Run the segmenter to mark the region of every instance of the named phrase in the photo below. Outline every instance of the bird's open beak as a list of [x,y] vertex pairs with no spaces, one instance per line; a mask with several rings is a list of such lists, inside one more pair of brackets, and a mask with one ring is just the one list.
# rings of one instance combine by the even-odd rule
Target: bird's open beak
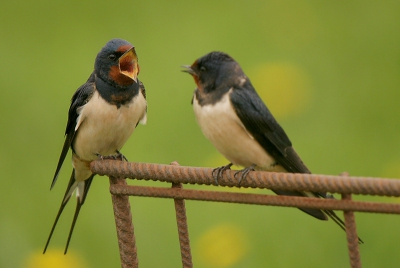
[[132,48],[126,51],[119,59],[119,68],[121,73],[126,76],[129,77],[136,82],[137,80],[137,76],[139,71],[138,64],[138,60],[134,47],[132,47]]
[[186,69],[182,70],[182,72],[186,72],[192,75],[198,76],[197,75],[194,71],[190,65],[182,65],[181,67],[185,68]]

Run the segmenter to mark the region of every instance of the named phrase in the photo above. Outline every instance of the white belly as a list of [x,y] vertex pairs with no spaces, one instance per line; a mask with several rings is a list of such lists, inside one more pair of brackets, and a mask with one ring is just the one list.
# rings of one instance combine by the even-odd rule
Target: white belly
[[273,170],[275,166],[275,161],[259,144],[247,131],[236,114],[231,104],[229,97],[230,91],[220,101],[213,105],[200,106],[195,96],[193,100],[193,106],[197,121],[201,128],[203,133],[211,142],[221,154],[225,156],[229,161],[236,165],[247,167],[256,164],[258,169],[269,170]]
[[142,94],[138,94],[131,103],[122,106],[118,109],[115,105],[108,104],[104,99],[100,97],[99,93],[96,91],[89,102],[80,109],[80,115],[77,124],[77,133],[74,140],[73,146],[76,153],[82,160],[90,161],[97,159],[96,154],[105,155],[115,154],[117,149],[119,151],[133,132],[138,122],[146,117],[146,101]]

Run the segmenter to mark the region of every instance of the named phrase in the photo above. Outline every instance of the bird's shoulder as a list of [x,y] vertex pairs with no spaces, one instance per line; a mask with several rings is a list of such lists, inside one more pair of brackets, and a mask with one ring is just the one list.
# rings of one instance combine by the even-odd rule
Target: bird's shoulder
[[86,82],[77,89],[73,95],[71,99],[71,104],[69,109],[68,118],[68,122],[66,128],[65,134],[69,135],[68,134],[75,131],[76,122],[79,115],[78,109],[84,105],[90,100],[92,96],[95,91],[95,77],[94,73],[92,73]]
[[144,99],[145,105],[145,109],[143,114],[140,120],[136,125],[136,127],[139,123],[146,124],[147,120],[147,108],[148,110],[146,95],[146,91],[144,85],[141,81],[138,80],[140,91]]
[[233,87],[230,96],[230,100],[235,111],[238,116],[248,131],[254,133],[261,134],[271,139],[272,142],[276,145],[278,149],[283,151],[285,148],[292,145],[288,137],[285,132],[274,117],[255,90],[250,81],[246,81],[243,85]]
[[144,82],[142,82],[138,80],[139,84],[139,87],[142,94],[144,98],[145,100],[146,98],[146,92],[145,87],[143,83]]

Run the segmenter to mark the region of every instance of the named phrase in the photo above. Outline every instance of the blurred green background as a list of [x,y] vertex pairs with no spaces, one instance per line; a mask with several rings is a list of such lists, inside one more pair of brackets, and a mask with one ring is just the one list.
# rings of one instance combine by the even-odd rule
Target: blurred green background
[[[70,203],[60,220],[46,255],[41,254],[69,178],[71,168],[69,159],[65,164],[55,189],[50,193],[49,188],[62,145],[70,98],[77,88],[84,83],[92,71],[95,56],[108,40],[117,37],[128,40],[136,46],[141,68],[140,78],[146,86],[149,104],[147,126],[139,126],[122,151],[130,161],[150,162],[167,164],[175,160],[182,165],[215,167],[227,163],[203,136],[195,121],[190,102],[195,85],[189,75],[180,72],[182,64],[190,64],[197,58],[213,50],[226,51],[239,62],[268,106],[286,131],[303,160],[314,173],[335,175],[347,170],[351,175],[400,178],[400,104],[400,1],[394,1],[175,1],[37,1],[18,0],[1,2],[0,80],[1,134],[0,170],[2,174],[0,236],[0,267],[119,267],[118,247],[107,177],[96,177],[86,203],[81,212],[67,256],[62,255],[76,201]],[[186,201],[194,263],[199,267],[349,267],[345,235],[333,222],[320,222],[295,209]],[[180,254],[172,199],[131,198],[140,267],[181,267]],[[359,234],[366,243],[360,247],[364,267],[399,267],[400,216],[358,213],[357,218]],[[161,183],[129,181],[129,184],[167,186]],[[385,198],[356,197],[365,200],[390,200]],[[210,187],[190,186],[197,189]]]

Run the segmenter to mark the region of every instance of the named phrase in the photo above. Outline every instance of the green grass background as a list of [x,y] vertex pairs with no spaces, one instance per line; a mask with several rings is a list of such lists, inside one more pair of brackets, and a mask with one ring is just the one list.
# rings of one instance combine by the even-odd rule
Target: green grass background
[[[66,187],[71,168],[69,158],[65,163],[56,186],[50,193],[49,188],[62,145],[70,98],[74,92],[90,76],[96,54],[109,39],[117,37],[128,40],[136,46],[141,69],[140,78],[146,86],[148,98],[148,125],[139,126],[122,151],[130,161],[150,162],[167,164],[176,159],[181,165],[216,167],[226,162],[203,136],[195,121],[190,102],[195,85],[188,75],[180,72],[182,64],[190,64],[197,58],[213,50],[226,51],[239,62],[285,130],[304,161],[314,173],[335,175],[347,170],[351,175],[400,178],[400,89],[400,1],[277,1],[48,1],[2,1],[0,11],[0,71],[0,165],[2,185],[0,189],[0,267],[72,267],[69,261],[77,261],[75,267],[119,267],[118,247],[107,177],[96,177],[86,203],[81,212],[67,257],[60,254],[65,244],[76,200],[65,209],[46,256],[41,253]],[[345,233],[331,222],[320,222],[294,209],[187,201],[187,209],[194,263],[200,267],[349,267]],[[140,267],[181,267],[180,254],[172,199],[131,198]],[[363,267],[399,267],[400,217],[391,215],[357,214],[358,232],[365,242],[361,247]],[[164,184],[129,181],[130,184],[164,186]],[[225,234],[224,229],[236,231]],[[365,200],[371,197],[356,197]]]

